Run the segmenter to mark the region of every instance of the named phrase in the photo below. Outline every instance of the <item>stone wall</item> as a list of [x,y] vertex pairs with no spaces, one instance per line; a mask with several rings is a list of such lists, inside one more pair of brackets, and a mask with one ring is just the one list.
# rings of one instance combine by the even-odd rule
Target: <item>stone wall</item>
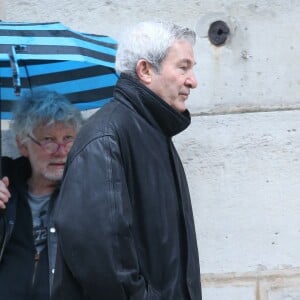
[[[300,294],[300,200],[300,109],[300,81],[299,76],[300,46],[298,21],[300,13],[300,2],[296,0],[260,0],[252,1],[222,0],[198,1],[194,0],[178,1],[158,1],[118,0],[102,1],[32,0],[28,1],[4,0],[0,6],[0,18],[13,21],[59,21],[76,30],[110,35],[117,39],[125,26],[146,19],[166,19],[194,28],[198,35],[195,52],[197,61],[196,70],[199,86],[191,95],[188,106],[192,114],[192,125],[174,139],[187,173],[192,197],[200,257],[204,300],[300,300]],[[223,21],[230,27],[230,35],[223,46],[214,46],[207,37],[210,24],[219,20]]]

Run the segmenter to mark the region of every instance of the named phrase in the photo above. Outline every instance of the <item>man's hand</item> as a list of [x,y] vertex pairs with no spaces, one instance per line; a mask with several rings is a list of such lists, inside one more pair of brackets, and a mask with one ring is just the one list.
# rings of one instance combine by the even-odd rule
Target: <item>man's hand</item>
[[11,195],[8,189],[9,184],[9,180],[6,176],[1,179],[3,180],[0,180],[0,209],[5,209],[6,207],[7,202],[8,202]]

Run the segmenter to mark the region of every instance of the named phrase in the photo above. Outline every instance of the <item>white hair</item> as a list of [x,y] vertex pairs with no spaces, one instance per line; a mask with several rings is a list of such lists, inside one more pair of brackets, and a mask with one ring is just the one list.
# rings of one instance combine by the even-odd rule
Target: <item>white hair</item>
[[164,22],[144,22],[140,23],[127,32],[119,42],[116,57],[115,69],[119,73],[125,73],[136,78],[136,69],[137,63],[140,59],[144,59],[150,63],[154,67],[156,71],[159,71],[162,62],[166,56],[171,45],[178,40],[186,40],[194,46],[196,39],[196,35],[193,30],[170,23]]

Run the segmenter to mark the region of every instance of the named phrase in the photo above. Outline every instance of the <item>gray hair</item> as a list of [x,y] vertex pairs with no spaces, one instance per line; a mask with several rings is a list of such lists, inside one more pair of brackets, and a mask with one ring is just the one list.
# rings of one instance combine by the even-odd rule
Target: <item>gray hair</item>
[[178,40],[187,40],[194,47],[196,40],[196,35],[193,30],[170,23],[162,22],[144,22],[140,23],[125,35],[119,42],[116,57],[115,68],[118,73],[125,73],[137,79],[136,70],[137,63],[140,59],[144,59],[150,63],[158,73],[160,71],[160,67],[162,62],[166,56],[171,45]]
[[57,122],[61,122],[67,126],[74,128],[76,132],[78,132],[83,122],[82,116],[79,110],[73,106],[65,96],[56,92],[43,89],[36,89],[31,92],[24,95],[15,105],[13,111],[13,119],[11,123],[11,128],[14,135],[18,137],[21,143],[26,142],[28,134],[32,135],[34,129],[40,126],[49,126]]

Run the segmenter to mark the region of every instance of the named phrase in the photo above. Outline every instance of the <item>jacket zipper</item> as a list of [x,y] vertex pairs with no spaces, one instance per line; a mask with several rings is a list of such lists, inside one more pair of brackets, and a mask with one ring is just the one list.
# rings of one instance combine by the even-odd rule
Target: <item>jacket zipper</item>
[[34,266],[32,278],[32,288],[33,288],[35,283],[37,270],[40,257],[40,253],[37,252],[34,257]]
[[[11,219],[8,223],[5,216],[4,215],[2,221],[3,223],[3,235],[4,235],[1,242],[0,249],[0,263],[1,263],[6,246],[7,242],[10,237],[13,229],[14,223]],[[1,219],[1,215],[0,217]]]

